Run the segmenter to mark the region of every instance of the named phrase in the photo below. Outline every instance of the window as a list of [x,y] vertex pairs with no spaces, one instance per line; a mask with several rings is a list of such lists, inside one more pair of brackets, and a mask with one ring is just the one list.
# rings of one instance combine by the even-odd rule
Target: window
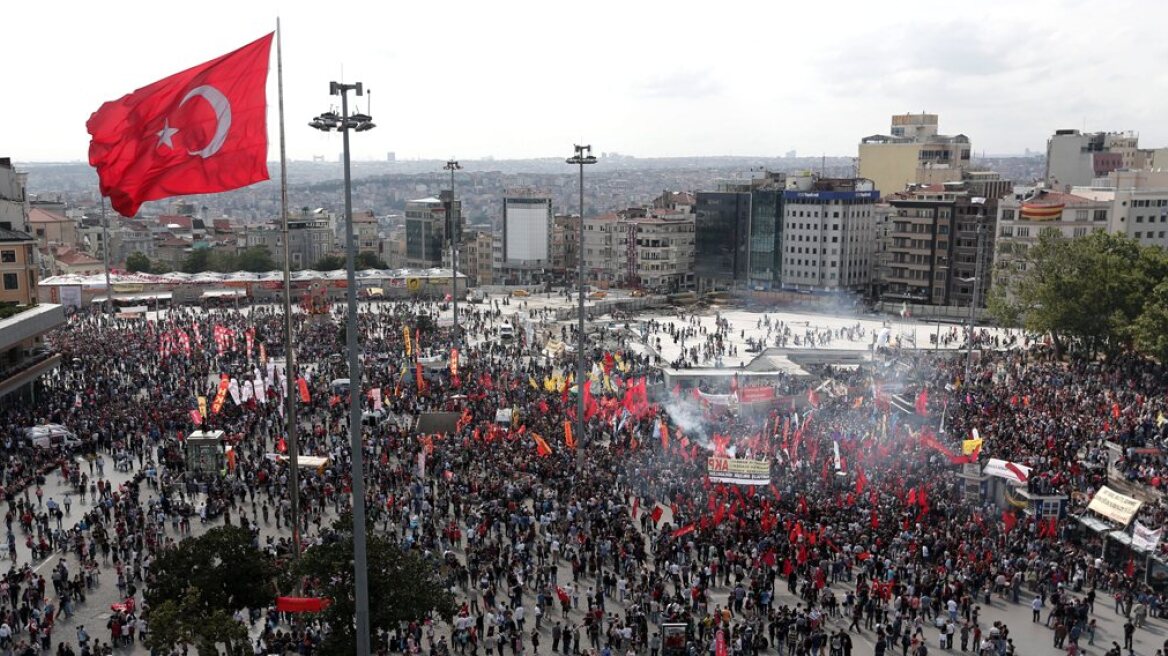
[[1094,221],[1107,221],[1107,210],[1095,210],[1093,218]]
[[19,278],[17,273],[5,273],[3,276],[3,286],[5,290],[15,290],[19,289]]
[[16,254],[15,250],[0,250],[0,262],[5,263],[16,263]]
[[1142,232],[1135,232],[1134,234],[1134,238],[1137,239],[1141,239],[1142,237]]

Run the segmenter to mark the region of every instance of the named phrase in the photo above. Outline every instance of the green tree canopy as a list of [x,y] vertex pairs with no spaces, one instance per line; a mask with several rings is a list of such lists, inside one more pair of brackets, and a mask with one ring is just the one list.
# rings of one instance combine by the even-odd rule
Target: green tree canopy
[[169,652],[187,645],[195,646],[199,654],[218,656],[220,643],[226,647],[226,653],[232,656],[242,656],[249,653],[247,627],[234,619],[231,613],[222,609],[208,610],[201,605],[200,594],[196,588],[190,586],[181,597],[164,600],[160,605],[151,608],[148,616],[149,630],[144,640],[145,646],[151,649]]
[[195,248],[185,258],[182,265],[182,271],[188,273],[199,273],[207,271],[211,268],[211,254],[209,249],[203,248]]
[[254,246],[243,251],[237,257],[237,270],[252,272],[264,272],[276,270],[278,268],[267,248],[260,246]]
[[330,254],[321,258],[313,265],[312,269],[319,271],[330,271],[342,269],[346,266],[345,260],[342,256]]
[[262,608],[272,604],[275,597],[273,583],[277,570],[270,556],[255,545],[250,531],[238,526],[215,527],[200,537],[181,541],[175,547],[161,551],[150,567],[150,576],[145,592],[145,598],[153,608],[165,601],[184,598],[189,588],[196,590],[198,606],[206,611],[223,610],[230,612],[245,608]]
[[373,252],[364,251],[357,254],[355,265],[357,270],[368,269],[389,269],[388,264],[382,260]]
[[[446,620],[451,620],[456,610],[454,598],[438,575],[438,562],[425,560],[420,553],[404,551],[384,535],[367,534],[367,548],[370,631],[393,630],[399,622],[423,619],[433,613]],[[333,631],[322,646],[321,654],[353,654],[356,646],[353,619],[355,612],[353,572],[353,543],[351,515],[335,522],[322,544],[306,551],[299,564],[298,573],[320,583],[322,587],[316,594],[332,599],[332,604],[323,614]]]
[[151,262],[149,258],[141,252],[136,251],[126,257],[126,270],[132,273],[141,272],[151,272]]
[[1168,261],[1162,251],[1142,245],[1124,236],[1100,232],[1068,240],[1052,230],[1041,234],[1037,244],[1030,248],[1000,254],[1010,271],[998,271],[989,303],[990,312],[1003,323],[1018,325],[1036,332],[1049,333],[1061,352],[1068,337],[1093,352],[1101,350],[1112,352],[1134,344],[1136,320],[1143,314],[1153,289],[1168,271]]

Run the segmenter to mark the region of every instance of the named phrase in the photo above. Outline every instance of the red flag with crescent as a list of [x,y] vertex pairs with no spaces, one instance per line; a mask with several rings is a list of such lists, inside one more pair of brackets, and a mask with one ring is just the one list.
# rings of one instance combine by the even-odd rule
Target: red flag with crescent
[[104,103],[85,124],[91,137],[88,162],[97,169],[101,194],[110,198],[113,208],[125,217],[135,216],[143,202],[176,196],[222,192],[269,179],[267,163],[266,88],[272,33],[234,51],[151,84],[115,100]]

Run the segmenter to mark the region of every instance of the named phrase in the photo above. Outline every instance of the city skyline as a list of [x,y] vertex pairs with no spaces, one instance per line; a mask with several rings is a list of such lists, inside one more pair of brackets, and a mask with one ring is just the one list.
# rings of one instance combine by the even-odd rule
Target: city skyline
[[[73,7],[69,21],[59,21],[40,5],[26,2],[6,9],[13,25],[52,25],[51,39],[34,29],[15,30],[8,51],[28,54],[22,77],[68,91],[65,100],[41,100],[34,116],[39,129],[28,129],[29,105],[10,102],[0,106],[6,155],[28,162],[85,161],[89,144],[84,122],[102,103],[244,45],[282,23],[288,155],[293,160],[336,159],[341,140],[309,129],[306,122],[336,102],[326,94],[329,80],[362,81],[375,99],[359,98],[357,108],[370,111],[379,127],[352,141],[355,160],[384,160],[390,151],[400,159],[515,159],[568,156],[572,142],[592,143],[597,151],[647,157],[808,155],[854,156],[861,137],[887,132],[890,114],[923,111],[939,114],[942,133],[969,135],[977,155],[1042,151],[1054,129],[1134,130],[1145,147],[1168,145],[1168,126],[1157,120],[1168,108],[1168,79],[1157,69],[1168,49],[1155,35],[1168,7],[1131,1],[1107,13],[1127,20],[1102,24],[1086,2],[1050,0],[1017,8],[1001,1],[984,3],[957,19],[922,2],[897,2],[870,15],[848,6],[826,18],[815,6],[769,6],[716,13],[703,3],[596,4],[587,14],[573,15],[539,3],[513,2],[501,7],[454,1],[439,12],[424,6],[368,7],[348,12],[326,12],[304,2],[233,3],[211,0],[194,12],[159,14],[157,6],[130,1]],[[279,159],[275,53],[268,82],[269,160]]]

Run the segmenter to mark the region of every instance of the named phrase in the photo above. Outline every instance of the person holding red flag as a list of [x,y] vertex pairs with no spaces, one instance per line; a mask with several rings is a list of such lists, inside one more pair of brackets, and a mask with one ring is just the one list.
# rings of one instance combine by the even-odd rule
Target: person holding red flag
[[237,50],[154,83],[101,106],[86,123],[91,138],[88,162],[98,170],[101,194],[110,198],[113,208],[125,217],[135,216],[143,202],[176,196],[227,191],[269,179],[267,167],[266,85],[273,34],[269,34]]

